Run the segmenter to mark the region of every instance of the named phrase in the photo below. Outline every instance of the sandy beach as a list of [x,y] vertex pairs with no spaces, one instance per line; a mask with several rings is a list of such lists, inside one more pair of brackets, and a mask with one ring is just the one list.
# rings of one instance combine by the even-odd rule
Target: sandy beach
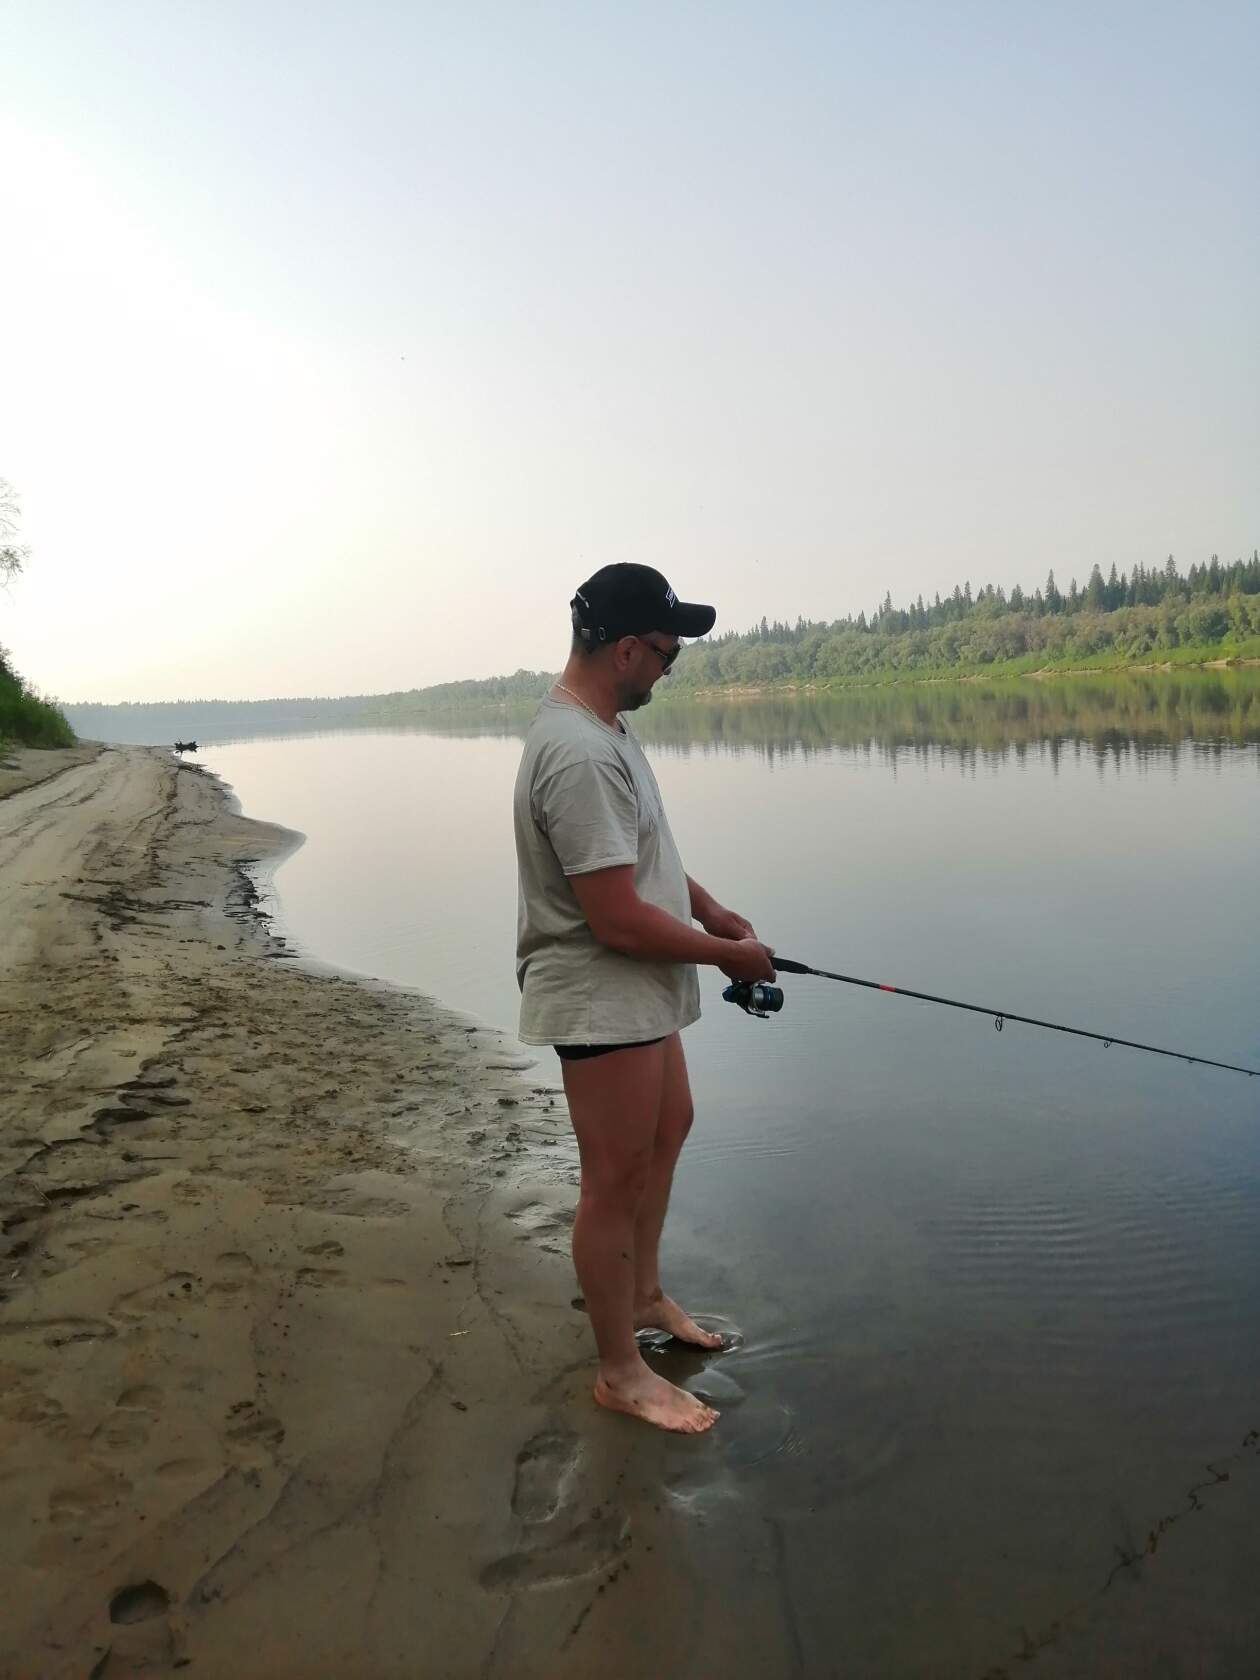
[[[659,1491],[677,1445],[592,1406],[590,1328],[575,1302],[567,1239],[577,1173],[554,1067],[533,1064],[514,1041],[415,994],[299,967],[260,914],[247,864],[281,857],[300,837],[245,819],[217,779],[157,748],[90,748],[9,755],[0,788],[0,1219],[1,1672],[7,1677],[116,1676],[182,1670],[232,1676],[571,1675],[603,1674],[695,1673],[687,1653],[720,1613],[723,1570],[704,1586],[670,1534]],[[636,1600],[653,1605],[646,1625],[614,1605],[633,1565]]]

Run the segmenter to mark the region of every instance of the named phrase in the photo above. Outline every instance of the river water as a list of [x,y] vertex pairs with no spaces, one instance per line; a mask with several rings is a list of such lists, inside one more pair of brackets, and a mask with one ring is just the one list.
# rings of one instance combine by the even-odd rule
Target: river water
[[[810,978],[783,977],[785,1011],[760,1022],[721,1002],[721,976],[702,970],[703,1019],[685,1035],[698,1121],[680,1168],[665,1250],[667,1286],[691,1307],[737,1323],[745,1345],[722,1362],[715,1457],[679,1457],[668,1490],[682,1520],[703,1520],[717,1481],[772,1527],[791,1601],[788,1673],[929,1677],[1039,1673],[1235,1675],[1260,1671],[1256,1597],[1260,1367],[1260,1081],[1020,1026]],[[784,954],[823,967],[1260,1068],[1260,677],[1236,673],[1087,683],[962,685],[719,705],[655,704],[637,715],[688,870]],[[308,839],[277,874],[280,923],[301,948],[335,965],[418,987],[501,1026],[515,1026],[515,876],[509,804],[523,723],[503,722],[209,744],[201,759],[233,785],[246,813],[302,830]]]

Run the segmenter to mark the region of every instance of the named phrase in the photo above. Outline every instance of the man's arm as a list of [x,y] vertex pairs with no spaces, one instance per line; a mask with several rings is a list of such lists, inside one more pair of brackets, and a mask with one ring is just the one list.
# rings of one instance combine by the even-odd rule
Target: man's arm
[[[643,960],[686,962],[714,965],[729,973],[733,964],[742,978],[775,978],[766,953],[750,951],[739,935],[721,938],[687,925],[669,913],[640,899],[634,888],[634,867],[626,864],[567,877],[587,921],[598,942],[627,956]],[[743,972],[751,964],[757,972]]]
[[736,913],[725,908],[705,889],[688,876],[691,914],[708,932],[718,937],[737,940],[756,936],[752,925]]
[[710,894],[688,875],[687,880],[690,898],[690,907],[692,918],[704,925],[712,911],[720,908]]

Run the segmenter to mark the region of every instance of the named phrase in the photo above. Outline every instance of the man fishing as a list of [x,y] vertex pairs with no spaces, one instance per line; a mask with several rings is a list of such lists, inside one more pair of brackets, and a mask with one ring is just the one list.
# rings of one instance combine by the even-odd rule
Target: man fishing
[[519,879],[517,975],[522,995],[520,1036],[525,1043],[556,1047],[581,1161],[580,1195],[573,1231],[573,1258],[598,1347],[599,1369],[594,1391],[597,1402],[672,1431],[701,1432],[712,1426],[718,1412],[654,1372],[642,1357],[634,1331],[651,1326],[705,1349],[720,1346],[720,1337],[703,1329],[661,1288],[658,1249],[676,1163],[692,1122],[693,1108],[680,1032],[700,1016],[696,963],[715,965],[732,980],[773,981],[772,953],[743,917],[724,907],[685,873],[648,760],[621,715],[643,707],[680,652],[681,638],[707,635],[717,617],[713,607],[679,601],[661,573],[639,564],[605,566],[580,587],[570,604],[574,639],[565,671],[542,702],[528,732],[513,796]]

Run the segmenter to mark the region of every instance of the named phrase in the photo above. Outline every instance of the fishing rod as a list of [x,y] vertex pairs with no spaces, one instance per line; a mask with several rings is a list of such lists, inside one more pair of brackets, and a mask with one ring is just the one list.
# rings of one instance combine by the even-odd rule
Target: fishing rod
[[[813,976],[977,1013],[993,1018],[995,1028],[1000,1032],[1007,1020],[1099,1041],[1108,1049],[1114,1044],[1195,1064],[1215,1067],[1259,1078],[1260,1070],[1228,1063],[1021,1015],[1008,1010],[981,1006],[871,980],[822,970],[775,954],[771,959],[776,970],[787,973]],[[723,991],[724,1000],[735,1003],[750,1015],[764,1019],[782,1009],[784,1000],[782,989],[767,983],[736,981]]]

